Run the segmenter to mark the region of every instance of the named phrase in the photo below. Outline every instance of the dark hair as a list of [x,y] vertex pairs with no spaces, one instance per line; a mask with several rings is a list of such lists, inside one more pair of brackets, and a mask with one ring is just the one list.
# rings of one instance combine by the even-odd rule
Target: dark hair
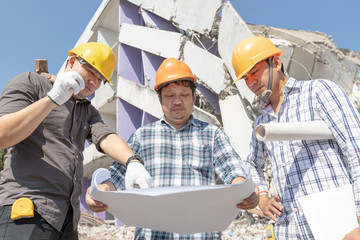
[[192,94],[194,94],[196,90],[197,86],[198,85],[193,82],[194,81],[186,80],[176,80],[178,81],[174,81],[159,87],[158,91],[157,91],[159,99],[161,100],[159,101],[162,101],[162,97],[161,94],[163,87],[165,87],[169,85],[171,83],[176,83],[176,84],[181,81],[182,85],[186,87],[188,87],[184,85],[184,82],[186,82],[190,84],[188,85],[192,91]]

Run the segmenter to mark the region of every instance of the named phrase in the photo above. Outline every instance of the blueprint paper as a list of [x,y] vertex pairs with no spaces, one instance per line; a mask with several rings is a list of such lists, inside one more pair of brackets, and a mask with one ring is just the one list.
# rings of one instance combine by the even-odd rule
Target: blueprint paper
[[358,226],[353,193],[351,185],[350,185],[328,190],[318,193],[301,197],[298,199],[305,216],[305,217],[316,240],[336,240],[343,239],[344,236]]
[[256,128],[256,136],[259,141],[277,141],[300,140],[318,140],[335,139],[332,133],[324,121],[309,121],[307,122],[295,122],[273,123],[259,124]]
[[235,218],[240,210],[235,206],[253,193],[254,187],[252,179],[248,169],[248,178],[239,184],[223,185],[190,186],[172,187],[165,187],[144,189],[113,191],[103,191],[96,186],[110,177],[110,173],[107,169],[99,168],[93,174],[90,193],[93,198],[108,205],[108,211],[126,225],[153,229],[162,231],[173,232],[183,234],[189,234],[201,232],[206,232],[221,231],[227,228]]

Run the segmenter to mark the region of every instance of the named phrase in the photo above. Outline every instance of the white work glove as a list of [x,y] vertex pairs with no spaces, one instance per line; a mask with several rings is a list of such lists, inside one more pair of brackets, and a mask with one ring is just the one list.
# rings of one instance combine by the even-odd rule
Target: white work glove
[[79,93],[85,86],[84,81],[80,74],[78,72],[72,71],[68,71],[70,72],[65,72],[58,74],[52,88],[47,94],[49,98],[59,106],[65,103],[73,94],[75,95]]
[[139,162],[137,161],[133,161],[128,164],[126,173],[125,177],[125,181],[126,189],[130,190],[135,188],[134,185],[138,185],[141,188],[148,188],[152,186],[152,179],[150,175],[143,165]]

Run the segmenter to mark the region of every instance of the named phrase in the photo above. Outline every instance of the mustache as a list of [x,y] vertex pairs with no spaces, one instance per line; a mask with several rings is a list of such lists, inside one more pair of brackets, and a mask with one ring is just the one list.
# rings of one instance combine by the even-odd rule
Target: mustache
[[184,108],[180,106],[174,106],[169,109],[171,110],[183,110]]

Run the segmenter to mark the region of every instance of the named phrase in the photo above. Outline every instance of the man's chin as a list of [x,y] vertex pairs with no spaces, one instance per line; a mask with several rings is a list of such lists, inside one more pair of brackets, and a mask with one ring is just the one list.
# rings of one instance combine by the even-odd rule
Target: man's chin
[[82,100],[88,97],[89,96],[85,96],[82,94],[76,94],[78,95],[74,95],[74,98],[78,100]]
[[184,119],[185,118],[172,117],[171,119],[174,121],[178,122],[182,122]]

